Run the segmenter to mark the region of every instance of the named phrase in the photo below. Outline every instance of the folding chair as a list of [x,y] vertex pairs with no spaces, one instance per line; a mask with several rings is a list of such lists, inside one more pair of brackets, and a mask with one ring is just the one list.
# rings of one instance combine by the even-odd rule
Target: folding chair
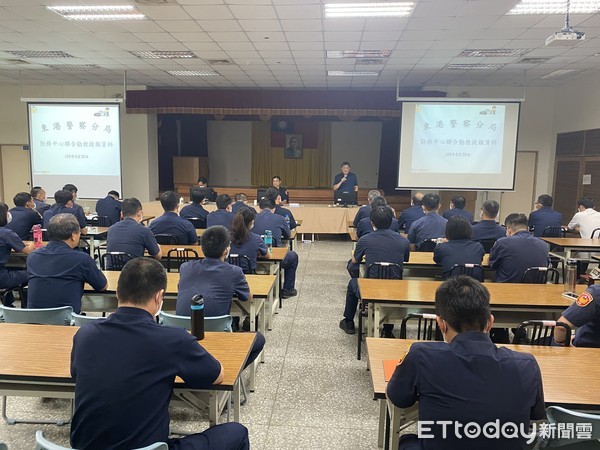
[[[561,226],[546,226],[542,232],[541,236],[544,237],[564,237],[564,232]],[[600,227],[592,232],[592,236],[595,231],[600,231]]]
[[369,265],[365,273],[365,278],[390,279],[402,279],[402,269],[400,265],[395,263],[383,262],[376,262]]
[[523,321],[515,330],[514,335],[513,344],[521,344],[545,346],[552,346],[555,328],[560,327],[565,329],[567,338],[562,346],[569,347],[571,342],[571,330],[570,326],[563,322],[542,320]]
[[19,285],[12,288],[2,289],[0,289],[0,302],[2,305],[6,305],[5,302],[5,298],[8,293],[11,292],[17,291],[21,302],[21,306],[22,308],[26,308],[27,307],[27,303],[24,292],[24,287],[23,285]]
[[[101,255],[100,264],[102,270],[117,271],[121,271],[126,263],[133,258],[130,254],[123,252],[107,252]],[[106,263],[108,259],[108,264]]]
[[[36,445],[35,450],[71,450],[71,447],[64,447],[53,443],[47,440],[44,436],[43,430],[37,430],[36,433]],[[168,450],[168,445],[163,442],[158,442],[142,448],[134,449],[136,450]]]
[[207,228],[206,219],[204,218],[188,218],[188,221],[190,221],[196,230],[197,229],[205,229]]
[[245,255],[234,254],[230,254],[228,258],[229,264],[237,266],[241,268],[245,274],[255,274],[257,271],[251,268],[251,260],[249,256]]
[[156,234],[155,237],[159,245],[173,245],[177,244],[177,239],[174,235],[170,234]]
[[433,239],[428,239],[426,240],[425,240],[418,246],[417,251],[420,252],[433,252],[437,244],[437,240]]
[[552,284],[558,284],[559,278],[559,273],[556,269],[552,268],[544,267],[529,267],[524,273],[521,280],[521,283],[540,284],[545,284],[549,282]]
[[106,216],[94,216],[90,221],[91,226],[94,227],[109,227],[113,224],[110,218]]
[[417,327],[415,339],[419,340],[438,341],[442,341],[443,337],[437,324],[436,315],[428,313],[419,314],[415,313],[408,313],[401,322],[400,339],[407,339],[407,326],[409,321],[417,320]]
[[597,228],[593,230],[590,237],[593,239],[596,238],[600,238],[600,228]]
[[198,259],[199,257],[198,253],[194,249],[186,248],[173,248],[168,251],[167,256],[167,270],[170,272],[173,267],[177,272],[182,264],[189,261]]
[[496,239],[482,239],[477,241],[478,242],[483,246],[485,253],[490,253],[491,248],[493,247],[496,241]]
[[479,264],[472,264],[468,263],[466,264],[455,264],[450,271],[448,276],[451,277],[462,275],[466,275],[471,277],[483,283],[485,274],[483,267]]
[[[549,424],[554,426],[555,433],[546,433],[540,436],[535,448],[554,448],[559,447],[565,450],[588,450],[600,448],[600,415],[592,414],[570,410],[556,406],[551,406],[546,409]],[[559,433],[559,426],[563,426],[567,430],[574,430],[574,433]],[[572,423],[572,429],[568,426]]]

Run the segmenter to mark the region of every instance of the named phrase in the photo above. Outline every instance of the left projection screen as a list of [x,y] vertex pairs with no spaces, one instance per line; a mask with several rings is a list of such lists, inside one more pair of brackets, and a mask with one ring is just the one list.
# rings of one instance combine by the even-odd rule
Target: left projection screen
[[121,183],[121,158],[119,103],[58,103],[28,102],[28,108],[31,160],[32,186],[42,186],[50,197],[67,183],[75,184],[78,188],[78,197],[92,199],[105,197],[108,191],[115,190],[122,192]]

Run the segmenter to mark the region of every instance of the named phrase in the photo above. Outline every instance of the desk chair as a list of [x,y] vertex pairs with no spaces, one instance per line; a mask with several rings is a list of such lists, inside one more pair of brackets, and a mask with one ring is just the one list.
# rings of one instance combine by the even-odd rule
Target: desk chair
[[[102,270],[121,271],[126,263],[133,258],[130,254],[123,252],[107,252],[101,255],[100,264]],[[110,264],[110,268],[107,267],[106,260],[108,259]]]
[[[559,447],[565,450],[590,450],[600,448],[600,415],[592,414],[569,410],[558,406],[551,406],[546,409],[549,424],[554,426],[554,436],[540,436],[535,448],[554,448]],[[561,437],[561,433],[558,430],[557,424],[573,424],[573,431],[572,436]],[[582,438],[576,438],[579,433]]]
[[418,246],[417,251],[420,252],[433,252],[437,244],[437,240],[433,239],[428,239],[426,240],[425,240]]
[[73,312],[71,315],[72,325],[75,326],[82,326],[86,324],[91,323],[98,320],[105,320],[106,318],[107,317],[91,316],[77,314]]
[[479,282],[483,282],[485,273],[483,267],[479,264],[474,264],[469,263],[465,264],[455,264],[452,268],[449,273],[449,277],[452,277],[462,275],[466,275],[471,277],[479,281]]
[[171,271],[172,268],[178,271],[181,265],[186,262],[198,259],[199,257],[198,253],[194,249],[184,248],[173,248],[168,251],[167,256],[167,271]]
[[593,230],[590,237],[593,239],[598,238],[600,238],[600,228],[597,228]]
[[544,267],[529,267],[524,273],[521,280],[521,283],[544,284],[548,283],[548,280],[552,284],[558,284],[559,280],[559,273],[556,269],[552,268]]
[[524,321],[515,329],[514,334],[513,344],[539,345],[542,346],[552,346],[554,333],[554,329],[557,327],[561,327],[565,329],[567,338],[565,340],[563,346],[568,347],[571,345],[571,327],[565,323],[556,321],[536,320],[532,320],[530,321]]
[[0,450],[8,450],[8,446],[5,444],[4,443],[0,443]]
[[24,285],[20,285],[12,288],[2,289],[0,289],[0,303],[5,306],[5,298],[8,293],[16,291],[18,292],[21,303],[21,308],[26,308],[27,306],[27,302],[25,298],[24,291]]
[[109,227],[113,224],[110,218],[106,216],[95,216],[97,217],[93,217],[90,221],[90,225],[93,227]]
[[365,272],[365,278],[388,279],[402,279],[402,269],[400,265],[395,263],[383,262],[375,262],[368,266]]
[[[64,447],[53,443],[47,440],[44,436],[43,430],[37,430],[36,433],[36,445],[35,450],[71,450],[70,447]],[[136,450],[168,450],[168,445],[163,442],[158,442],[143,448],[133,449]]]
[[[542,232],[541,236],[544,237],[554,237],[561,238],[565,236],[565,234],[562,227],[560,226],[546,226]],[[600,232],[600,229],[596,229],[599,230]]]
[[256,270],[251,270],[251,259],[246,255],[230,254],[228,258],[228,262],[229,264],[237,266],[241,268],[245,274],[255,274]]
[[496,241],[496,239],[481,239],[476,242],[478,242],[482,245],[486,254],[489,253],[490,253],[491,248],[493,247]]
[[188,221],[190,221],[196,230],[197,229],[206,229],[207,227],[206,219],[204,218],[188,218]]
[[159,245],[176,245],[177,243],[177,239],[174,235],[170,234],[156,234],[155,237]]
[[443,337],[437,323],[435,314],[427,313],[418,314],[416,313],[408,313],[402,321],[400,333],[400,339],[407,339],[407,326],[409,321],[416,319],[417,321],[417,333],[414,339],[419,340],[438,341],[442,341]]

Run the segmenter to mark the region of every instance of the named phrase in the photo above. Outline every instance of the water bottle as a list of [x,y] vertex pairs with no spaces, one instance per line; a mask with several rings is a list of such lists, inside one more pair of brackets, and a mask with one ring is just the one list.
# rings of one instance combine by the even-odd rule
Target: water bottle
[[195,336],[197,340],[203,340],[205,336],[204,328],[204,301],[202,295],[197,294],[192,297],[191,302],[191,333]]
[[574,259],[567,260],[567,264],[565,272],[564,287],[564,293],[576,293],[577,269],[577,264]]
[[183,205],[184,203],[184,197],[180,197],[179,202],[180,205]]
[[288,226],[289,229],[290,226],[290,219],[289,214],[286,214],[285,216],[285,220]]
[[42,247],[42,230],[40,225],[36,225],[33,227],[33,231],[34,247],[38,248]]
[[265,243],[267,246],[269,254],[270,253],[272,253],[273,242],[273,238],[272,231],[270,230],[266,230],[265,233]]

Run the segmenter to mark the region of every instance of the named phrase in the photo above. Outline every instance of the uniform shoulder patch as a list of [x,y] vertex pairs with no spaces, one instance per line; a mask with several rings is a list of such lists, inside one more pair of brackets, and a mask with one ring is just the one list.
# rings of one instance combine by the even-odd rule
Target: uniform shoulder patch
[[587,292],[584,292],[577,298],[575,303],[579,306],[581,307],[585,307],[586,306],[593,301],[594,298],[593,298],[592,294],[586,291]]

